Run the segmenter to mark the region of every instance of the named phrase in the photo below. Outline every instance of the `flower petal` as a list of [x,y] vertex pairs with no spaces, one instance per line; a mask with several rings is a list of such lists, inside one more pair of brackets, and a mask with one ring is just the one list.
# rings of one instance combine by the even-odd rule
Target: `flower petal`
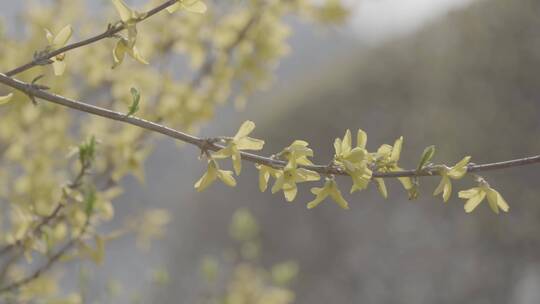
[[236,181],[233,176],[233,172],[232,171],[224,170],[218,170],[217,175],[220,180],[225,184],[228,186],[233,187],[237,186],[236,185]]
[[264,143],[266,143],[262,140],[256,139],[249,137],[245,137],[236,141],[236,144],[239,150],[260,150],[264,147]]
[[189,4],[184,2],[182,2],[182,6],[185,10],[189,12],[202,14],[206,12],[207,11],[207,7],[205,3],[201,1],[197,1],[193,3]]
[[377,187],[378,190],[382,197],[386,199],[388,198],[388,195],[386,186],[384,180],[380,178],[375,178],[377,179],[374,179],[376,183]]
[[357,147],[364,149],[365,149],[367,142],[367,136],[366,132],[360,129],[359,129],[357,133]]
[[13,95],[13,93],[9,93],[9,94],[4,96],[0,96],[0,105],[6,104],[7,103],[12,99]]
[[393,147],[392,146],[392,151],[390,157],[390,161],[394,161],[395,162],[399,161],[400,155],[402,148],[403,141],[403,137],[400,137],[400,138],[396,140]]
[[117,11],[120,17],[120,18],[123,22],[127,22],[129,20],[134,16],[134,12],[127,5],[123,0],[111,0]]
[[235,140],[246,137],[248,135],[253,131],[255,127],[255,123],[252,121],[247,120],[242,124],[234,137]]
[[65,27],[61,29],[59,33],[54,37],[52,44],[55,49],[60,48],[66,45],[72,35],[72,29],[71,25],[66,25]]
[[54,74],[57,76],[62,76],[66,68],[66,63],[63,61],[54,60],[52,65],[53,65]]
[[467,202],[466,202],[464,206],[465,212],[469,213],[473,211],[482,201],[485,198],[486,194],[484,191],[478,191],[477,194],[469,198]]

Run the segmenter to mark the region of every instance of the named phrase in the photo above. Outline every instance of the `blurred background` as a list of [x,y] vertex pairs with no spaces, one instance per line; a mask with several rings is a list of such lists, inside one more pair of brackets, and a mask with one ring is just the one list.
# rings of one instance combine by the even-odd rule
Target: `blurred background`
[[[483,204],[473,214],[466,214],[455,192],[448,204],[430,195],[439,179],[422,179],[421,197],[412,203],[396,181],[389,182],[389,199],[381,198],[374,187],[354,196],[346,196],[352,209],[345,212],[329,201],[309,212],[303,204],[312,198],[308,188],[302,188],[295,203],[286,203],[280,194],[259,193],[255,168],[244,169],[236,189],[217,184],[203,193],[194,192],[192,184],[204,170],[202,163],[196,161],[198,150],[162,140],[146,164],[146,185],[141,185],[134,179],[126,179],[126,194],[115,203],[119,216],[146,204],[167,208],[174,218],[164,239],[155,243],[147,254],[134,252],[132,239],[123,239],[110,245],[104,265],[94,271],[97,278],[95,289],[111,278],[138,292],[145,303],[196,303],[207,287],[200,273],[201,259],[209,254],[225,260],[223,253],[236,246],[229,236],[228,226],[236,209],[247,208],[260,224],[260,264],[269,266],[284,260],[297,261],[300,273],[291,286],[296,295],[295,303],[540,303],[540,232],[539,169],[536,165],[485,174],[487,180],[503,194],[511,207],[509,214],[495,215]],[[351,0],[356,11],[348,24],[342,27],[323,28],[292,19],[291,53],[279,66],[275,80],[267,90],[252,97],[243,111],[225,108],[217,112],[216,119],[201,129],[201,136],[232,135],[242,121],[249,119],[258,123],[254,136],[266,139],[265,154],[272,154],[297,139],[307,140],[316,152],[315,161],[324,164],[333,156],[332,141],[347,129],[364,129],[368,134],[368,149],[372,150],[403,135],[405,140],[401,163],[408,168],[414,167],[423,149],[433,143],[437,148],[436,162],[454,163],[466,155],[472,155],[474,162],[481,163],[535,155],[540,151],[540,75],[540,2],[533,0],[485,0],[481,1],[423,0]],[[168,278],[166,286],[148,286],[140,278],[151,276],[152,269],[166,269]],[[20,9],[16,1],[1,0],[2,14],[8,18]],[[130,303],[130,297],[121,297],[123,302]]]

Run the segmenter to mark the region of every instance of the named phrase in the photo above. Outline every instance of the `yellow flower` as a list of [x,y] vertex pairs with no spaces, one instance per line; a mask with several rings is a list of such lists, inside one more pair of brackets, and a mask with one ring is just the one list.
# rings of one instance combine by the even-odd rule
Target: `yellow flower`
[[234,169],[236,174],[239,175],[241,171],[241,157],[240,150],[261,150],[264,145],[264,141],[262,140],[252,138],[247,136],[256,128],[254,122],[250,121],[245,121],[241,126],[234,137],[226,139],[227,143],[227,146],[212,155],[214,158],[219,159],[231,157],[233,164]]
[[444,168],[439,171],[442,178],[439,184],[432,195],[436,196],[442,193],[444,202],[448,201],[451,195],[452,187],[451,179],[457,180],[462,178],[466,174],[467,170],[467,164],[469,163],[471,156],[465,157],[455,165],[450,168]]
[[266,191],[268,183],[270,177],[277,178],[280,173],[281,175],[282,171],[268,166],[257,164],[256,163],[256,167],[259,171],[259,188],[261,192],[262,192]]
[[302,168],[297,168],[297,164],[294,158],[292,158],[279,175],[271,190],[273,194],[281,190],[283,190],[286,200],[290,202],[293,201],[296,196],[297,192],[297,188],[296,183],[306,182],[311,181],[316,181],[320,179],[319,173],[313,171]]
[[[373,159],[379,172],[389,172],[402,171],[403,169],[398,166],[398,161],[399,161],[403,143],[403,137],[399,137],[395,142],[393,146],[386,144],[381,145],[377,151],[378,152],[371,154]],[[414,196],[414,185],[410,177],[399,177],[398,179],[406,190],[409,191],[409,196]],[[386,198],[387,196],[386,187],[383,179],[378,178],[376,181],[378,185],[378,189],[382,196]]]
[[367,134],[362,130],[358,130],[357,135],[357,146],[352,149],[352,138],[350,130],[347,130],[343,138],[344,139],[337,138],[334,142],[335,155],[334,160],[336,164],[343,166],[347,174],[350,175],[353,181],[353,185],[351,189],[351,193],[355,192],[355,191],[364,189],[367,187],[372,176],[372,170],[369,169],[370,155],[365,148],[367,141]]
[[208,161],[208,168],[205,174],[196,182],[194,186],[197,191],[201,192],[213,183],[217,179],[219,179],[228,186],[232,187],[236,187],[236,182],[233,176],[232,177],[233,172],[225,170],[220,170],[218,165],[215,160],[212,159]]
[[128,33],[128,38],[120,38],[113,50],[113,57],[114,63],[112,68],[115,68],[123,62],[126,53],[139,62],[143,64],[148,64],[148,63],[139,52],[135,45],[137,37],[137,30],[136,25],[139,19],[143,17],[143,14],[129,8],[123,0],[111,0],[113,3],[119,15],[122,22],[126,28]]
[[494,213],[498,214],[500,209],[504,211],[508,213],[509,207],[505,200],[497,191],[492,188],[485,182],[481,182],[481,184],[479,187],[475,187],[468,190],[460,191],[459,193],[459,197],[467,200],[464,206],[465,211],[468,213],[472,212],[487,196],[488,204]]
[[[52,51],[57,50],[65,46],[71,37],[72,35],[72,29],[71,25],[67,25],[61,29],[57,35],[55,35],[47,29],[45,29],[47,39],[49,43],[49,47],[50,47]],[[66,65],[64,61],[65,57],[65,53],[61,53],[51,58],[54,72],[55,75],[58,76],[62,75],[65,71]]]
[[199,0],[179,0],[174,4],[168,7],[167,10],[169,13],[173,13],[179,9],[181,8],[189,12],[198,13],[202,14],[206,12],[207,8],[206,4],[203,2]]
[[305,141],[299,140],[295,140],[290,146],[286,147],[283,151],[278,154],[278,156],[290,161],[294,159],[297,165],[314,165],[307,157],[313,157],[313,150],[307,147],[309,144]]
[[315,187],[311,189],[311,192],[316,195],[315,199],[307,204],[307,208],[310,209],[317,207],[319,204],[329,196],[334,200],[334,202],[344,209],[349,209],[348,203],[343,197],[334,179],[328,179],[327,177],[325,184],[322,188],[320,187]]
[[7,103],[12,99],[13,95],[13,93],[9,93],[9,94],[4,96],[0,96],[0,105],[6,104]]

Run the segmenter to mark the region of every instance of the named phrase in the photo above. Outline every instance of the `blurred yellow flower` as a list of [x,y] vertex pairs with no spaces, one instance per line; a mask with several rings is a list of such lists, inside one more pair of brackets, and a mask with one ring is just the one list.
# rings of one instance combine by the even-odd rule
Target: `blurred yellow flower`
[[181,8],[189,12],[202,14],[206,12],[207,11],[207,7],[205,3],[199,0],[178,0],[176,3],[168,7],[167,10],[169,13],[173,13],[179,9]]
[[[49,46],[52,51],[57,50],[65,46],[71,37],[72,35],[72,29],[71,25],[67,25],[59,31],[57,35],[55,35],[47,29],[45,29],[46,37],[49,43]],[[66,67],[66,63],[64,61],[65,57],[65,53],[61,53],[51,58],[54,72],[55,75],[58,76],[62,75],[64,72]]]

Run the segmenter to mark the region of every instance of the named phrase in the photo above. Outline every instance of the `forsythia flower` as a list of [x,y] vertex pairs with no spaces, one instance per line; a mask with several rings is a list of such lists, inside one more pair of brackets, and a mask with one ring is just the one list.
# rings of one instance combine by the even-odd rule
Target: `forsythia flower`
[[372,173],[368,166],[370,158],[369,154],[365,148],[367,141],[367,134],[362,130],[358,130],[357,135],[357,146],[352,149],[352,139],[350,130],[347,130],[343,138],[344,139],[337,138],[334,143],[335,153],[334,159],[336,163],[342,165],[353,180],[353,185],[351,189],[351,193],[356,192],[354,191],[365,189],[371,179]]
[[250,121],[245,121],[241,126],[234,137],[229,139],[226,139],[227,143],[226,147],[218,151],[211,156],[218,159],[231,157],[233,164],[234,169],[237,175],[239,175],[241,171],[241,159],[240,150],[261,150],[264,145],[264,141],[262,140],[252,138],[247,136],[256,128],[254,122]]
[[301,140],[295,140],[290,146],[286,147],[283,151],[278,154],[278,156],[282,157],[290,162],[293,158],[295,160],[296,164],[301,165],[314,165],[307,157],[313,157],[313,150],[307,147],[310,145],[306,142]]
[[319,173],[313,171],[302,168],[297,168],[296,160],[292,158],[285,167],[282,172],[280,172],[275,183],[271,189],[272,193],[276,193],[280,190],[283,190],[286,200],[290,202],[293,201],[296,196],[297,192],[297,187],[296,183],[312,181],[316,181],[320,179]]
[[218,165],[216,161],[211,158],[208,162],[208,168],[205,174],[196,182],[194,186],[198,192],[202,191],[212,184],[216,179],[220,179],[222,182],[231,187],[236,187],[236,181],[232,175],[233,171],[220,170]]
[[9,94],[4,96],[0,96],[0,105],[6,104],[7,103],[12,99],[13,95],[13,93],[9,93]]
[[327,177],[325,184],[322,188],[320,187],[315,187],[311,189],[311,192],[316,195],[315,199],[307,204],[307,208],[310,209],[317,207],[319,204],[329,196],[343,209],[349,209],[348,203],[343,197],[334,179],[328,179]]
[[202,14],[206,12],[207,8],[207,7],[204,2],[203,2],[199,0],[178,0],[176,3],[168,7],[167,10],[169,13],[173,13],[179,9],[180,8],[190,12]]
[[[71,25],[67,25],[61,29],[57,35],[52,34],[48,29],[45,29],[47,39],[49,43],[51,50],[56,50],[61,48],[65,46],[71,37],[72,35],[72,29]],[[64,61],[65,57],[65,53],[61,53],[51,58],[54,72],[55,75],[58,76],[62,75],[64,72],[66,67],[66,63]]]
[[[396,140],[393,147],[387,144],[381,145],[377,152],[372,154],[373,160],[375,161],[377,169],[381,172],[388,172],[401,171],[402,169],[398,165],[403,143],[403,137]],[[402,184],[405,189],[410,192],[414,190],[414,186],[410,177],[399,177],[398,179]],[[383,179],[379,178],[375,179],[377,183],[378,189],[383,197],[387,198],[387,193],[385,184]]]
[[113,3],[120,17],[128,32],[128,38],[120,38],[113,50],[113,61],[114,59],[113,69],[123,62],[126,53],[139,62],[143,64],[148,64],[148,63],[139,52],[135,45],[137,36],[137,31],[136,26],[137,22],[143,15],[136,11],[129,8],[123,0],[111,0]]
[[277,178],[278,176],[281,172],[282,171],[268,166],[257,164],[255,165],[259,172],[259,188],[261,192],[262,192],[266,191],[268,183],[270,177]]
[[433,194],[434,196],[438,195],[442,192],[444,202],[447,202],[451,195],[452,187],[451,179],[457,180],[462,178],[466,174],[467,170],[467,165],[469,162],[471,157],[467,156],[457,163],[456,165],[451,168],[445,168],[439,171],[442,178],[441,181],[435,190]]
[[459,197],[467,200],[464,206],[465,211],[468,213],[472,212],[487,196],[488,204],[494,213],[498,214],[500,209],[504,211],[508,213],[509,207],[505,200],[499,193],[488,185],[485,181],[481,181],[479,187],[475,187],[468,190],[460,191],[459,193]]

